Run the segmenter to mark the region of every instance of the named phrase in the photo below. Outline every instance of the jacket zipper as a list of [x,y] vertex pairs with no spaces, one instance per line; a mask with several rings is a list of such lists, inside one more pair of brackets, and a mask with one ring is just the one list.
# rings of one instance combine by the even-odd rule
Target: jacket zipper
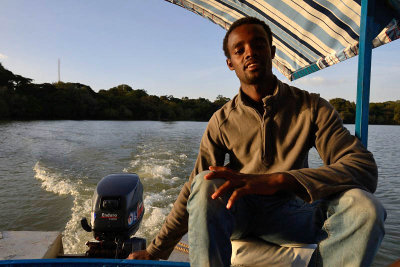
[[265,145],[266,147],[265,132],[265,114],[266,116],[265,107],[264,109],[264,113],[262,116],[260,113],[256,108],[252,107],[251,108],[257,113],[259,120],[260,118],[261,124],[261,139],[262,137],[261,144],[262,142],[261,158],[262,162],[267,163],[266,160],[266,152]]

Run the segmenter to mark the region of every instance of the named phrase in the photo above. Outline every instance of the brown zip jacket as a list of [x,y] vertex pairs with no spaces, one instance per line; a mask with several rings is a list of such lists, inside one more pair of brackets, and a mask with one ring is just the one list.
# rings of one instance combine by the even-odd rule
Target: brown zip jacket
[[[210,120],[201,141],[197,161],[188,181],[184,185],[171,211],[157,236],[148,247],[147,251],[153,256],[164,259],[168,258],[174,247],[188,230],[188,214],[186,210],[187,200],[190,194],[190,183],[196,175],[210,166],[224,166],[225,154],[229,155],[229,168],[244,173],[255,174],[281,172],[286,172],[292,175],[306,190],[309,195],[301,197],[310,202],[353,188],[360,188],[371,192],[375,191],[377,184],[377,168],[372,154],[366,150],[359,140],[355,137],[344,127],[338,114],[328,102],[317,95],[295,88],[283,83],[278,80],[274,94],[263,98],[264,115],[257,111],[252,102],[242,91],[215,113]],[[325,165],[315,169],[308,168],[308,152],[314,145]]]

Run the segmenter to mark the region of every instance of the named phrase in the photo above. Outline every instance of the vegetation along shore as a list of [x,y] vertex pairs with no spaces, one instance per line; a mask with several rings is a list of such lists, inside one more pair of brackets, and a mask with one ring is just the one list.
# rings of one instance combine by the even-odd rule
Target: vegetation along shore
[[[143,89],[133,89],[128,85],[123,84],[106,90],[100,90],[97,94],[89,86],[78,83],[66,83],[62,82],[37,84],[33,83],[31,79],[17,75],[6,69],[0,64],[0,120],[45,120],[60,119],[83,120],[160,120],[175,121],[179,120],[190,121],[208,121],[213,113],[230,99],[220,95],[213,102],[205,98],[191,99],[184,97],[180,99],[172,96],[160,96],[150,95]],[[380,103],[370,103],[370,111],[369,124],[400,125],[400,100]],[[328,100],[336,108],[345,124],[354,124],[356,106],[354,102],[339,98]]]

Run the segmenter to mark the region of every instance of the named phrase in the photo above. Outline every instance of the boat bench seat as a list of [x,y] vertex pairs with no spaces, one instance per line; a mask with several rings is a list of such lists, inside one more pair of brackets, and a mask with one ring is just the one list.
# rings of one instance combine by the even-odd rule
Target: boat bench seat
[[247,239],[233,240],[232,243],[232,253],[231,262],[232,266],[286,266],[301,267],[307,266],[315,249],[318,245],[314,244],[306,244],[302,246],[292,247],[285,246],[285,247],[276,245],[257,238],[245,238]]

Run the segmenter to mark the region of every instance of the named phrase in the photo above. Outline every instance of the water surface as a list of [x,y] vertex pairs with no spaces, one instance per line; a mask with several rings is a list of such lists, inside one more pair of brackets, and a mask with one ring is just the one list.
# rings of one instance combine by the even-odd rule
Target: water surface
[[[194,165],[197,155],[199,143],[207,123],[201,122],[109,121],[36,121],[32,122],[18,122],[0,123],[0,210],[6,213],[0,221],[0,230],[27,230],[62,231],[64,235],[63,241],[66,253],[82,253],[86,251],[85,242],[92,239],[91,234],[83,231],[80,226],[80,218],[90,216],[92,194],[98,181],[103,177],[111,173],[133,172],[139,175],[144,186],[144,200],[146,211],[138,235],[143,236],[149,241],[156,235],[184,183],[187,179]],[[400,126],[370,126],[369,149],[373,152],[379,168],[379,183],[376,195],[384,204],[388,212],[386,224],[386,235],[374,265],[379,266],[387,265],[400,257],[400,198],[400,178],[398,172],[400,165]],[[312,150],[310,154],[310,167],[317,167],[322,164],[316,151]],[[354,133],[354,125],[346,125],[350,131]]]

